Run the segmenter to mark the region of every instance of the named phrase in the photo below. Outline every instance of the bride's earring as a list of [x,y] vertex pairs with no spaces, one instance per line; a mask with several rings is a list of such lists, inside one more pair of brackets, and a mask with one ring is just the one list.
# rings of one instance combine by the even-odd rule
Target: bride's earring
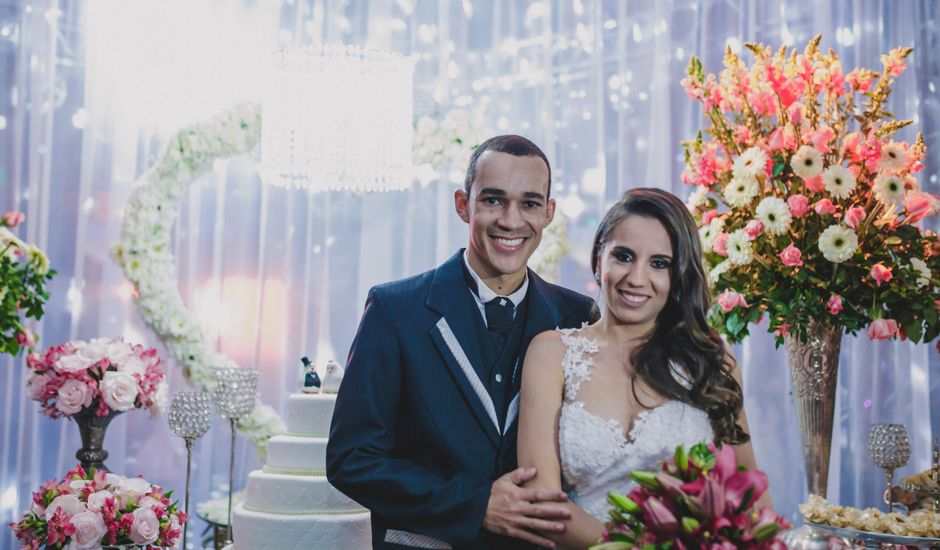
[[600,286],[601,284],[601,278],[600,273],[596,271],[594,274],[594,278],[596,283]]

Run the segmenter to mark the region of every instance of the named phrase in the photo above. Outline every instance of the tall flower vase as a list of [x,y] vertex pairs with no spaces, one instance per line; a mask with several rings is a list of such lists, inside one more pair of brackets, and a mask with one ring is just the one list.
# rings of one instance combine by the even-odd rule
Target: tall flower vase
[[121,413],[115,410],[105,416],[95,416],[93,408],[86,408],[72,417],[78,425],[83,447],[75,455],[82,467],[87,471],[91,468],[108,471],[103,462],[108,458],[108,452],[103,448],[103,444],[107,428],[113,418]]
[[[827,493],[828,475],[842,330],[813,323],[807,328],[805,340],[800,340],[795,335],[786,337],[786,345],[792,382],[793,396],[802,445],[802,449],[808,492],[825,498]],[[791,530],[786,539],[789,549],[828,549],[830,536],[806,526]]]

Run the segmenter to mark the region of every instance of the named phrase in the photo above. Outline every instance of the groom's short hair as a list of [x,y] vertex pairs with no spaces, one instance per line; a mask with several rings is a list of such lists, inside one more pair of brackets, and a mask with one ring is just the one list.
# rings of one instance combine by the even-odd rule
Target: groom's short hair
[[521,157],[528,156],[537,156],[543,160],[548,171],[548,189],[545,197],[550,198],[551,180],[551,166],[545,154],[540,148],[527,138],[517,135],[502,135],[488,139],[474,149],[469,161],[465,181],[465,192],[469,195],[473,181],[477,174],[477,164],[479,157],[488,151],[499,152]]

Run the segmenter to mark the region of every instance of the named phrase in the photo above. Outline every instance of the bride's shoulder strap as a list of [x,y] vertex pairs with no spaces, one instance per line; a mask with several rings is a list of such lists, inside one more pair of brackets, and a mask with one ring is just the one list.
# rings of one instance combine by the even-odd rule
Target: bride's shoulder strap
[[588,354],[598,352],[598,342],[583,335],[583,329],[588,325],[585,323],[579,328],[557,329],[566,347],[566,351],[562,361],[565,385],[565,400],[574,401],[582,383],[590,379],[590,368],[593,362],[592,358]]

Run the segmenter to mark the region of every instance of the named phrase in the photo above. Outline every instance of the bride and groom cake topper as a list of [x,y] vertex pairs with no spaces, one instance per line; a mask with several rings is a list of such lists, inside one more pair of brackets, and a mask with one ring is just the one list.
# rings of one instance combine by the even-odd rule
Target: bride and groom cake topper
[[340,364],[333,360],[328,360],[324,368],[322,378],[317,367],[307,356],[301,358],[302,368],[299,385],[302,392],[314,394],[318,393],[333,394],[337,393],[344,374],[344,369]]

